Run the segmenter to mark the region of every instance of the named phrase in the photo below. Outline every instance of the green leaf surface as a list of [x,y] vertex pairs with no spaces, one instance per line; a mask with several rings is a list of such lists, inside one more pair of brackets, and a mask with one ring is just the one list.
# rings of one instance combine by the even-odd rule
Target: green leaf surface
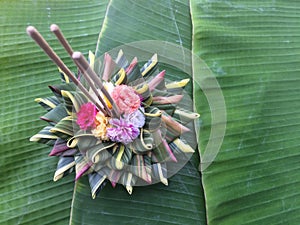
[[0,24],[1,28],[0,41],[0,147],[1,154],[0,159],[0,224],[67,224],[69,220],[71,202],[74,185],[74,176],[69,176],[56,183],[52,181],[58,158],[48,156],[50,149],[45,145],[29,142],[29,138],[45,126],[45,122],[38,119],[46,112],[34,100],[35,98],[51,96],[51,92],[46,86],[60,83],[60,76],[56,67],[27,35],[25,30],[28,25],[36,26],[66,63],[73,69],[75,68],[49,30],[49,26],[53,23],[59,24],[65,35],[72,45],[74,49],[78,49],[87,55],[88,50],[94,49],[105,13],[107,1],[80,1],[76,0],[66,1],[34,1],[24,0],[20,1],[2,0],[0,4]]
[[[96,224],[100,221],[104,224],[205,224],[205,215],[203,193],[201,186],[200,176],[198,171],[199,157],[196,152],[190,162],[176,175],[171,178],[167,187],[162,184],[157,184],[149,186],[138,187],[134,187],[132,195],[129,195],[125,189],[120,185],[114,188],[107,184],[96,199],[92,201],[88,183],[86,178],[81,179],[76,183],[72,208],[71,224]],[[179,44],[187,49],[191,49],[191,24],[189,12],[189,1],[132,1],[112,0],[109,5],[102,29],[100,33],[96,54],[98,57],[110,50],[122,44],[145,40],[161,40]],[[160,69],[166,68],[168,79],[176,80],[188,77],[183,72],[165,65],[159,65]],[[191,83],[187,90],[191,94]]]
[[[300,79],[299,75],[300,43],[299,38],[300,30],[299,9],[300,5],[298,1],[201,1],[191,1],[191,9],[193,25],[193,49],[196,54],[204,59],[216,76],[224,94],[227,113],[227,124],[226,135],[220,151],[213,163],[203,171],[203,182],[206,200],[208,224],[216,225],[227,224],[299,224],[300,186],[299,145],[300,125],[299,114],[300,108],[299,93]],[[211,124],[210,111],[204,95],[199,91],[196,100],[197,108],[201,113],[203,122],[200,137],[200,147],[203,155],[210,134]]]
[[[108,1],[56,1],[2,0],[0,4],[1,33],[0,38],[0,149],[0,224],[67,224],[70,219],[70,224],[205,224],[207,216],[207,224],[299,224],[300,185],[299,146],[299,84],[300,35],[299,5],[297,1],[270,0],[262,1],[209,1],[205,0],[135,1],[111,0],[100,34],[99,33]],[[70,175],[57,182],[52,181],[58,158],[47,156],[51,150],[44,145],[29,142],[29,138],[45,126],[45,122],[37,120],[46,113],[38,104],[34,103],[34,98],[51,96],[48,85],[60,84],[60,77],[55,66],[24,32],[27,25],[35,25],[69,66],[73,64],[50,32],[49,27],[51,23],[57,23],[75,50],[82,51],[87,57],[87,51],[95,49],[98,38],[97,57],[121,44],[145,40],[159,40],[175,43],[193,51],[206,62],[216,77],[225,99],[227,115],[226,132],[221,149],[211,164],[202,170],[206,208],[205,213],[203,192],[198,171],[199,158],[197,153],[181,171],[170,179],[168,188],[161,184],[135,188],[130,196],[120,184],[114,189],[108,183],[96,199],[92,200],[87,177],[82,178],[74,185],[74,176]],[[216,126],[212,113],[221,109],[210,108],[205,90],[200,90],[196,82],[201,81],[196,75],[194,92],[197,110],[201,113],[202,128],[199,136],[201,156],[205,156],[212,128]],[[159,69],[166,69],[168,79],[176,80],[189,76],[165,64],[161,64]],[[187,88],[188,94],[193,92],[191,83]]]

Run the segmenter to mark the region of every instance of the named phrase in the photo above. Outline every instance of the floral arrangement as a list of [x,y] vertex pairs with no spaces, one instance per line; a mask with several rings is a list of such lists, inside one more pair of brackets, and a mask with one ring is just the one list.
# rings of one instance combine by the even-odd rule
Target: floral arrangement
[[27,32],[54,62],[58,65],[62,79],[62,84],[50,86],[54,96],[43,98],[37,98],[36,101],[48,111],[41,119],[49,124],[29,140],[53,146],[49,156],[59,156],[59,160],[54,177],[54,182],[72,172],[75,168],[76,180],[84,175],[88,176],[93,199],[109,180],[114,187],[118,182],[123,185],[131,195],[133,186],[151,184],[158,182],[168,185],[167,178],[174,174],[168,163],[178,163],[180,157],[188,159],[194,151],[192,147],[181,138],[182,133],[190,131],[184,124],[199,117],[197,113],[190,112],[176,107],[182,99],[182,89],[188,83],[188,79],[176,82],[166,83],[164,77],[165,71],[158,71],[158,62],[156,54],[145,64],[140,68],[136,57],[129,63],[121,50],[115,62],[107,53],[104,58],[104,68],[101,78],[94,70],[95,56],[90,52],[88,62],[80,52],[74,52],[63,36],[57,25],[52,25],[51,29],[78,67],[78,78],[74,75],[55,53],[35,28],[31,26],[27,28]]

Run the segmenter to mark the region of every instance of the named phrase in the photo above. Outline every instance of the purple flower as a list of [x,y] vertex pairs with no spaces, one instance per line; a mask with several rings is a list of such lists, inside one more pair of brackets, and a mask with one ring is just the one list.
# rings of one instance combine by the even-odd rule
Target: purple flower
[[138,128],[136,127],[131,123],[122,118],[118,119],[112,119],[108,122],[113,126],[109,128],[107,128],[107,135],[111,141],[118,142],[120,142],[124,144],[128,144],[138,137],[138,136],[140,132]]
[[140,108],[132,113],[128,114],[125,114],[124,116],[125,120],[131,123],[136,127],[140,128],[144,126],[145,122],[144,108],[142,107],[140,107]]

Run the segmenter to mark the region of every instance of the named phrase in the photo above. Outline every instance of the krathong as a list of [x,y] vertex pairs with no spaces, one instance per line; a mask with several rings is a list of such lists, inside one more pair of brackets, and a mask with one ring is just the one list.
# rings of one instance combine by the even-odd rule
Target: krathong
[[78,75],[74,75],[62,61],[36,29],[31,26],[27,27],[27,32],[52,60],[58,66],[62,79],[62,84],[49,86],[54,95],[46,98],[37,98],[36,101],[48,112],[40,118],[49,124],[29,140],[53,146],[49,156],[59,156],[57,169],[54,175],[54,182],[75,170],[76,174],[75,181],[84,175],[88,176],[93,199],[109,180],[114,187],[117,183],[122,184],[131,195],[134,186],[151,184],[160,182],[168,186],[168,178],[175,173],[169,165],[178,163],[180,158],[189,158],[194,151],[192,147],[182,138],[182,134],[191,130],[184,125],[200,116],[196,113],[178,108],[178,103],[183,99],[182,89],[188,83],[188,79],[177,82],[167,83],[164,76],[166,71],[158,71],[158,62],[156,54],[140,68],[136,57],[129,64],[122,50],[114,62],[119,68],[114,72],[105,68],[112,60],[111,56],[106,53],[105,57],[103,74],[97,74],[94,70],[95,57],[90,51],[88,63],[81,52],[74,52],[57,25],[51,25],[51,30],[71,57],[78,68]]

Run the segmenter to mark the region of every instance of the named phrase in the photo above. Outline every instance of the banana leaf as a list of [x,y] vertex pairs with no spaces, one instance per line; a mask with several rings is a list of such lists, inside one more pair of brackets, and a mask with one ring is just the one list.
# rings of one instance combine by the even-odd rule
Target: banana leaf
[[[98,198],[91,200],[87,179],[82,179],[77,182],[75,187],[70,224],[79,224],[83,221],[88,224],[97,224],[98,220],[105,224],[151,224],[155,223],[162,224],[205,224],[205,212],[203,194],[200,175],[198,170],[199,158],[197,152],[184,168],[170,179],[167,187],[160,183],[149,186],[134,187],[132,195],[130,197],[126,190],[118,185],[114,188],[107,184],[99,194]],[[96,51],[96,56],[99,57],[108,51],[122,45],[145,40],[160,40],[178,44],[184,48],[191,49],[191,23],[189,15],[189,1],[172,1],[167,4],[163,1],[137,1],[132,4],[128,4],[128,1],[112,0],[109,5],[98,42],[98,47]],[[160,64],[159,66],[161,70],[166,69],[166,75],[169,80],[177,80],[187,78],[188,75],[179,70]],[[134,55],[130,55],[124,48],[123,50],[130,62]],[[190,95],[193,93],[191,84],[187,89]],[[156,49],[145,54],[151,57]]]
[[[0,5],[0,18],[2,31],[0,35],[0,149],[1,153],[0,160],[0,224],[211,224],[294,224],[299,225],[300,184],[299,150],[299,78],[300,42],[298,37],[300,28],[299,11],[300,4],[296,1],[271,0],[237,1],[176,0],[168,1],[125,1],[121,0],[101,1],[62,0],[58,1],[1,0]],[[54,183],[53,178],[58,158],[47,156],[52,149],[44,145],[29,142],[29,138],[43,128],[45,123],[36,119],[44,115],[44,110],[33,102],[35,98],[49,96],[52,91],[45,88],[49,85],[59,85],[59,74],[55,66],[27,36],[25,30],[27,24],[36,26],[71,69],[76,70],[69,59],[48,29],[51,23],[58,23],[75,50],[81,51],[87,56],[89,50],[95,50],[98,57],[118,46],[129,42],[147,40],[168,41],[193,51],[193,72],[200,70],[203,74],[194,73],[194,82],[186,87],[187,92],[193,95],[197,111],[201,114],[201,128],[198,136],[199,144],[201,178],[198,171],[199,157],[196,153],[184,168],[169,180],[169,186],[159,184],[134,188],[132,195],[119,185],[114,188],[107,183],[96,199],[92,199],[87,176],[83,176],[74,184],[75,176],[71,174]],[[189,76],[167,65],[160,65],[170,80],[184,79]]]
[[[70,175],[55,183],[52,181],[56,165],[57,159],[47,157],[51,149],[44,146],[28,142],[29,137],[42,128],[43,123],[36,120],[44,113],[34,103],[35,97],[47,97],[51,91],[47,91],[46,86],[59,84],[57,69],[52,64],[25,34],[26,25],[35,25],[68,65],[73,65],[47,29],[51,23],[58,23],[74,49],[82,51],[86,54],[89,49],[95,49],[97,38],[107,3],[71,1],[58,3],[53,0],[47,3],[23,1],[19,2],[1,2],[1,9],[4,15],[2,23],[7,31],[1,38],[1,52],[5,53],[1,59],[1,96],[3,100],[1,104],[2,113],[3,135],[1,145],[5,155],[1,157],[2,185],[3,191],[1,195],[1,222],[11,224],[66,224],[69,219],[71,224],[98,224],[100,215],[101,222],[110,224],[120,222],[120,218],[124,218],[124,222],[143,219],[141,223],[174,221],[172,222],[193,223],[205,220],[202,191],[198,170],[199,158],[197,154],[182,171],[169,182],[169,188],[159,184],[148,187],[137,188],[132,196],[118,186],[114,190],[108,185],[97,199],[92,202],[86,177],[81,178],[75,185],[72,202],[72,195],[74,176]],[[178,28],[175,19],[176,12],[168,8],[175,6],[175,1],[165,7],[163,2],[151,4],[144,1],[136,5],[136,11],[144,10],[150,17],[157,9],[161,10],[156,17],[156,24],[166,12],[170,14],[167,19],[171,28],[165,33],[166,37],[157,34],[157,39],[166,40],[174,42],[184,42],[184,46],[190,48],[191,40],[191,26],[187,1],[177,6],[180,11],[177,16],[186,15],[182,19],[184,23]],[[119,9],[130,11],[131,6],[122,1],[110,3],[111,9],[116,5],[120,4]],[[178,71],[168,68],[169,76],[177,79]],[[152,25],[139,13],[138,23],[142,30],[143,20]],[[148,34],[135,39],[124,38],[122,42],[145,39]],[[136,209],[138,214],[132,218],[132,209]],[[16,53],[15,48],[22,45],[21,52]],[[77,208],[81,201],[85,201],[81,208]],[[116,202],[120,210],[116,211],[114,206]],[[108,49],[116,46],[112,42],[110,47],[107,43]],[[115,17],[108,13],[106,19]],[[109,25],[110,30],[114,30],[114,26]],[[108,215],[103,210],[111,210]],[[177,29],[184,31],[179,35]],[[99,48],[106,46],[99,43]],[[130,18],[124,14],[126,21]],[[10,25],[19,23],[18,27]],[[191,83],[188,89],[191,94]],[[129,28],[131,22],[127,21]],[[117,29],[115,35],[119,35]],[[112,212],[114,216],[108,216]],[[9,102],[7,96],[11,97]],[[72,210],[70,215],[70,206]]]
[[50,96],[52,91],[46,87],[50,85],[60,84],[60,75],[55,65],[44,54],[26,34],[26,26],[31,25],[36,26],[49,42],[52,47],[71,68],[76,69],[53,36],[49,31],[50,24],[56,23],[63,27],[64,34],[72,44],[73,48],[81,51],[87,56],[88,50],[94,49],[104,16],[108,1],[83,1],[79,0],[45,1],[11,0],[0,1],[0,22],[1,26],[0,41],[0,110],[0,149],[1,153],[0,160],[0,224],[68,224],[69,220],[75,175],[70,175],[54,183],[53,178],[58,158],[48,156],[51,149],[45,145],[29,142],[29,138],[43,128],[46,123],[36,120],[44,114],[44,110],[33,101],[37,98]]
[[[300,108],[299,93],[300,79],[299,75],[300,67],[300,42],[298,37],[300,33],[299,6],[299,1],[208,1],[191,1],[191,10],[193,25],[193,52],[204,60],[215,75],[220,86],[225,100],[227,114],[226,131],[222,145],[212,163],[202,171],[207,213],[207,222],[212,225],[229,224],[300,224],[299,212],[300,198],[299,136],[300,126],[299,114]],[[198,88],[195,92],[196,105],[202,116],[202,128],[199,136],[201,155],[206,155],[205,149],[210,137],[211,129],[219,129],[222,121],[213,122],[207,99]],[[196,76],[195,83],[200,80]],[[221,109],[215,109],[219,113]],[[208,164],[204,160],[202,164]]]

